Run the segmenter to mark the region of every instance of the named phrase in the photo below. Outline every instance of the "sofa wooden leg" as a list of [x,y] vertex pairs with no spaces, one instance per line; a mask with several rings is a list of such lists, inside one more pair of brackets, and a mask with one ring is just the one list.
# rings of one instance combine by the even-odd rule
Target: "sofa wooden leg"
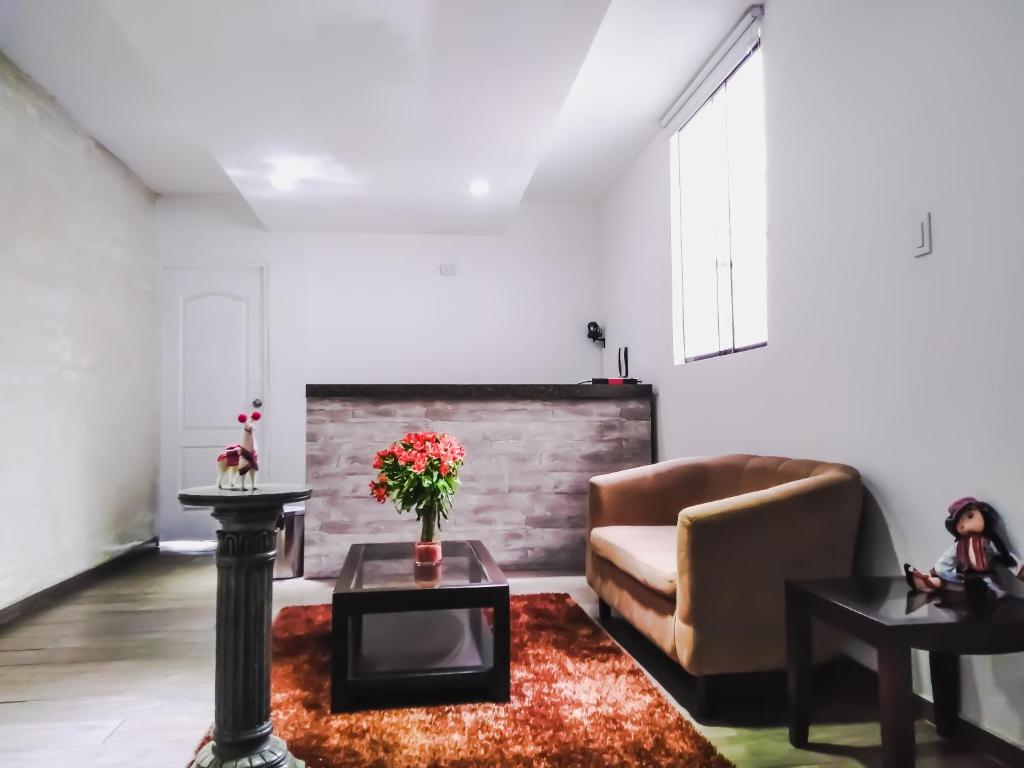
[[706,675],[695,676],[696,698],[697,712],[693,714],[702,719],[711,717],[713,712],[712,687],[711,677]]
[[611,618],[611,608],[609,604],[602,599],[598,597],[598,604],[599,616],[601,620],[607,620]]

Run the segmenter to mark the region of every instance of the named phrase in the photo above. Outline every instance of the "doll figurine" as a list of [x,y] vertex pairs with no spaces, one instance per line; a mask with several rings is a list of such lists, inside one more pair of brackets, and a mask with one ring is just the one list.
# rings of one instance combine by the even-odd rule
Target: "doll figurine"
[[1024,580],[1024,563],[1019,556],[1010,552],[996,529],[998,515],[992,506],[973,497],[965,497],[955,501],[949,506],[945,526],[956,541],[947,549],[927,575],[904,563],[904,570],[908,585],[913,589],[926,593],[942,590],[963,590],[968,598],[985,597],[990,593],[1000,598],[1007,593],[994,579],[999,567],[1010,568],[1018,578]]

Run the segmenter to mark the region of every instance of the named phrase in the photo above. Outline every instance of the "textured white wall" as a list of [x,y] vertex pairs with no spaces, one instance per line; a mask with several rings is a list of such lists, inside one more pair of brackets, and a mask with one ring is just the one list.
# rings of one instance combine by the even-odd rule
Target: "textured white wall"
[[[604,199],[598,243],[606,270],[610,349],[628,342],[638,375],[655,384],[659,394],[659,433],[664,457],[746,451],[846,461],[861,470],[871,495],[861,568],[879,573],[897,574],[902,560],[928,567],[950,540],[942,525],[948,501],[964,494],[981,495],[1001,510],[1018,544],[1024,546],[1023,403],[1019,390],[1024,377],[1023,220],[1019,210],[1024,179],[1024,101],[1020,97],[1024,62],[1024,6],[1017,0],[863,0],[767,0],[764,34],[768,157],[769,275],[769,339],[767,348],[676,367],[671,359],[669,153],[666,137],[657,137]],[[1021,710],[1024,672],[1021,656],[973,658],[964,663],[964,715],[1005,737],[1024,744]],[[913,258],[917,221],[932,210],[935,252],[922,260]],[[927,691],[925,666],[918,664],[918,682]]]
[[4,554],[0,561],[0,606],[5,606],[110,558],[127,546],[154,536],[154,476],[156,443],[154,257],[151,195],[129,171],[70,123],[48,98],[0,55],[0,486],[3,490]]
[[[599,374],[601,349],[585,338],[587,321],[600,318],[601,302],[594,255],[594,213],[591,207],[523,205],[504,236],[336,234],[269,232],[262,228],[242,202],[228,198],[162,197],[155,208],[160,260],[165,264],[212,264],[255,262],[268,264],[269,385],[260,444],[264,479],[297,483],[305,477],[305,384],[314,383],[573,383]],[[440,277],[441,262],[457,264],[456,277]]]

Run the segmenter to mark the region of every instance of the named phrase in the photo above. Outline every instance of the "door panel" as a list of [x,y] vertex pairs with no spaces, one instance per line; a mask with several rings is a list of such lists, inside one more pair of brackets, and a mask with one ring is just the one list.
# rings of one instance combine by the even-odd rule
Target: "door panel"
[[203,446],[199,447],[187,446],[182,448],[180,487],[192,487],[211,484],[211,468],[215,466],[216,458],[224,446]]
[[[216,458],[225,445],[241,441],[242,431],[236,414],[250,411],[253,398],[265,399],[266,364],[263,266],[233,267],[166,267],[161,270],[162,386],[160,497],[160,535],[162,539],[214,539],[216,525],[206,510],[183,509],[176,498],[179,488],[216,483]],[[266,456],[266,445],[259,445],[261,454]],[[261,471],[261,481],[269,477]],[[266,402],[260,411],[268,411]]]
[[246,403],[250,387],[248,349],[247,297],[235,294],[210,293],[187,297],[182,303],[182,383],[183,427],[187,429],[234,426],[239,405]]

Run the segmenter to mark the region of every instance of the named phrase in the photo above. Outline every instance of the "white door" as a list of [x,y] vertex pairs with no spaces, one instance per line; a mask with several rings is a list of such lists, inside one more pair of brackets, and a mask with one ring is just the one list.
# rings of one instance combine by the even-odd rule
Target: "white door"
[[[263,266],[233,267],[164,267],[161,271],[161,336],[162,358],[161,383],[161,463],[159,475],[160,537],[164,540],[199,540],[215,538],[216,525],[206,510],[182,508],[176,496],[180,488],[216,484],[216,457],[226,445],[241,441],[242,429],[237,420],[238,413],[253,411],[253,400],[263,400],[266,377],[266,357]],[[265,455],[265,445],[259,445],[260,454]],[[261,472],[260,481],[266,481],[268,476]],[[259,410],[266,411],[268,404],[264,402]],[[262,436],[257,428],[257,443]]]

